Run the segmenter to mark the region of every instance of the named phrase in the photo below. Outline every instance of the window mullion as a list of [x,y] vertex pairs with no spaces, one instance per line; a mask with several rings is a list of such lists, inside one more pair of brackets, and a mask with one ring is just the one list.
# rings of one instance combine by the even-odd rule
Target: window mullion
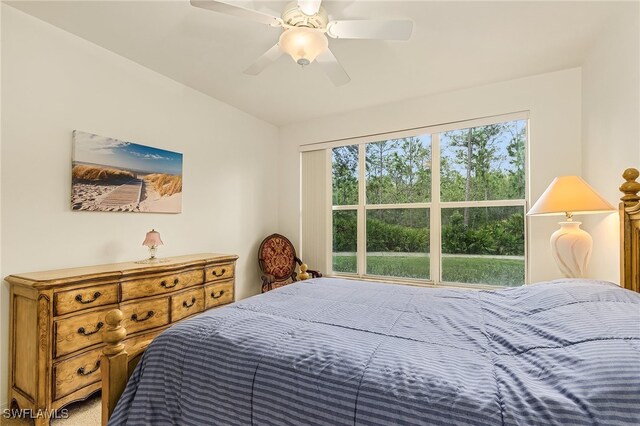
[[526,202],[524,199],[514,199],[512,200],[497,200],[457,201],[453,201],[441,202],[440,205],[441,208],[455,208],[478,207],[514,207],[525,206]]
[[418,209],[431,208],[431,203],[413,203],[409,204],[405,203],[398,204],[365,204],[365,210],[374,210],[395,209]]
[[441,283],[441,224],[440,201],[440,133],[431,134],[431,143],[432,171],[431,173],[432,181],[430,219],[430,278],[435,283]]
[[365,160],[366,154],[366,148],[365,144],[358,144],[358,159],[359,177],[358,181],[359,185],[358,198],[357,223],[357,272],[360,277],[366,274],[366,213],[365,209],[366,197],[366,191],[365,170],[366,164]]

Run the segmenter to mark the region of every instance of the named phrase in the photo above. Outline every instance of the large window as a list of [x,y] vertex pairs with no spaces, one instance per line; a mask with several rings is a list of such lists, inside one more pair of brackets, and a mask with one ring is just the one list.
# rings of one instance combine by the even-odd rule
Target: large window
[[525,282],[525,225],[524,216],[526,204],[525,156],[527,141],[527,120],[523,119],[460,127],[449,130],[365,142],[332,148],[332,209],[333,273],[360,276],[377,276],[439,282],[518,286]]

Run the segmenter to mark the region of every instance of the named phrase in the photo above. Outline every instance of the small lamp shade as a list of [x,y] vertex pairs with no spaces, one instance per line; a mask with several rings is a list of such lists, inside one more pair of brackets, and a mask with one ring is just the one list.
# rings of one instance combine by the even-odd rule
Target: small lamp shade
[[614,210],[614,207],[603,198],[586,182],[578,176],[561,176],[554,179],[546,190],[529,211],[527,215],[555,215],[566,214],[570,217],[574,213],[599,213]]
[[321,31],[315,29],[303,27],[295,27],[284,31],[279,38],[279,45],[283,51],[290,55],[294,61],[303,66],[308,65],[315,60],[317,56],[328,48],[328,41],[326,35]]
[[159,232],[158,232],[153,229],[151,231],[147,232],[145,239],[142,245],[149,247],[163,245]]
[[566,215],[566,221],[560,222],[560,228],[552,234],[550,241],[552,254],[560,270],[566,278],[581,278],[586,276],[586,272],[591,253],[593,243],[592,238],[588,233],[580,228],[580,222],[574,222],[572,218],[574,213],[600,213],[614,210],[613,206],[603,198],[588,184],[581,178],[577,176],[563,176],[555,178],[526,215]]

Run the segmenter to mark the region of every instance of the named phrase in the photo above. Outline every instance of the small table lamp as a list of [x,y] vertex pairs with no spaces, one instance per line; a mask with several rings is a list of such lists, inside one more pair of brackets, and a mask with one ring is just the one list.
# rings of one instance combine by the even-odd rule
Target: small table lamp
[[586,214],[607,212],[615,209],[588,184],[581,178],[577,176],[561,176],[554,179],[542,195],[526,215],[566,215],[566,221],[559,222],[560,228],[552,234],[550,241],[553,256],[561,272],[568,278],[581,278],[585,276],[586,270],[590,257],[593,243],[590,235],[579,227],[582,222],[574,222],[572,218],[574,213]]
[[155,231],[155,229],[153,229],[146,233],[146,237],[142,244],[143,246],[147,246],[149,250],[150,256],[149,258],[141,261],[135,263],[156,263],[161,262],[156,256],[157,249],[159,245],[163,245],[159,232]]

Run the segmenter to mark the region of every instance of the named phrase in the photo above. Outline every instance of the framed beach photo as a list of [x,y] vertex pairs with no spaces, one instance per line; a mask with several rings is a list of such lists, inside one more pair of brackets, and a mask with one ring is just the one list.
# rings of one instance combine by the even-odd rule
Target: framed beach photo
[[95,211],[167,213],[180,213],[182,204],[182,174],[183,154],[75,130],[73,135],[72,184],[72,210]]

